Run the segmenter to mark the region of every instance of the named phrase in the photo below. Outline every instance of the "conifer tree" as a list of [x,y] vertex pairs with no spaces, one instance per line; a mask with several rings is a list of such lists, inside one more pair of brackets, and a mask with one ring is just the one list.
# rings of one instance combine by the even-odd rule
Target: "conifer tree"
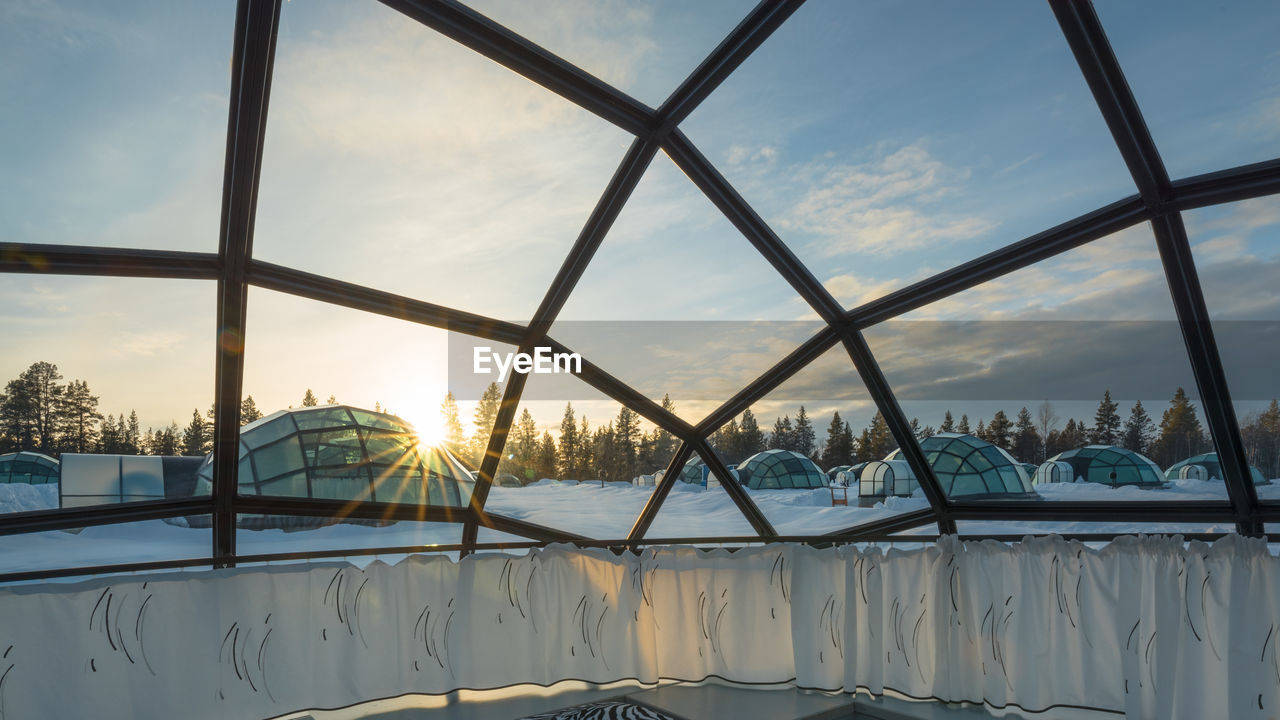
[[755,416],[749,408],[743,412],[739,427],[739,444],[738,455],[740,455],[739,461],[766,449],[766,440]]
[[1093,428],[1089,432],[1089,440],[1092,444],[1109,445],[1115,445],[1119,443],[1121,435],[1121,419],[1118,413],[1118,404],[1113,401],[1108,388],[1104,393],[1103,397],[1095,414],[1095,420]]
[[465,437],[455,396],[450,390],[446,395],[441,406],[442,421],[444,436],[444,442],[448,450],[457,455],[465,455]]
[[559,449],[559,479],[570,480],[581,479],[582,468],[580,464],[582,456],[581,445],[586,442],[586,437],[579,438],[577,422],[574,411],[571,403],[567,403],[560,428]]
[[1203,431],[1197,415],[1195,406],[1189,399],[1182,387],[1178,387],[1170,403],[1170,407],[1163,413],[1159,434],[1153,459],[1160,465],[1164,467],[1201,452],[1202,446],[1206,443]]
[[948,433],[952,432],[956,432],[956,426],[950,409],[947,409],[945,413],[943,422],[939,427],[939,432],[944,432]]
[[[182,454],[189,456],[205,455],[206,428],[205,421],[198,409],[194,409],[191,422],[183,432],[182,441]],[[117,452],[117,450],[103,450],[108,453]],[[106,433],[104,428],[104,443]]]
[[554,440],[549,432],[544,431],[538,450],[535,472],[539,479],[546,478],[562,478],[564,473],[558,472],[557,463],[558,451]]
[[790,450],[794,447],[793,428],[789,415],[776,419],[769,441],[768,449],[777,449]]
[[1013,426],[1006,414],[1003,410],[997,410],[990,424],[987,429],[987,440],[998,447],[1008,450],[1011,446],[1011,439],[1013,430]]
[[962,414],[960,422],[956,427],[956,432],[963,434],[970,434],[971,432],[967,414]]
[[1024,406],[1019,410],[1013,432],[1011,453],[1021,462],[1030,463],[1039,463],[1044,459],[1039,456],[1044,445],[1037,431],[1029,409]]
[[484,460],[494,425],[501,403],[502,391],[496,382],[491,382],[482,394],[475,411],[474,420],[474,429],[471,441],[471,456],[475,465],[479,467]]
[[61,398],[59,410],[61,442],[62,450],[67,452],[88,453],[95,449],[99,441],[99,432],[96,426],[103,416],[98,411],[99,397],[91,394],[86,381],[74,380],[67,385]]
[[1124,448],[1140,454],[1147,455],[1150,451],[1156,435],[1156,427],[1139,400],[1135,402],[1130,414],[1124,425],[1121,443]]
[[248,395],[241,403],[240,414],[240,424],[243,426],[262,418],[263,414],[258,409],[252,395]]
[[815,443],[815,433],[810,420],[803,405],[800,405],[792,434],[792,445],[790,449],[808,457],[813,455]]
[[315,407],[319,404],[317,399],[312,390],[308,388],[305,393],[304,397],[301,404],[302,407]]

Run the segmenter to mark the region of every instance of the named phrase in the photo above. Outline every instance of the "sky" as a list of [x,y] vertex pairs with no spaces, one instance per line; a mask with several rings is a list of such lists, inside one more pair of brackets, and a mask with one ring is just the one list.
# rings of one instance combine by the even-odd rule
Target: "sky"
[[[1136,192],[1048,6],[1019,0],[970,4],[810,0],[693,113],[681,128],[842,304],[857,305]],[[527,322],[632,140],[625,132],[375,1],[288,0],[282,12],[253,249],[256,258],[516,322]],[[12,0],[0,6],[0,241],[213,251],[217,245],[234,2]],[[1192,384],[1150,229],[1142,225],[868,330],[867,338],[908,413],[936,426],[945,407],[983,417],[1051,397],[1067,417],[1090,417],[1103,388],[1128,403],[1141,398],[1156,415],[1176,383]],[[817,330],[813,312],[663,153],[659,152],[565,306],[551,334],[656,400],[669,392],[681,416],[695,422]],[[214,287],[209,282],[12,275],[0,286],[0,379],[12,378],[37,359],[56,363],[66,378],[87,380],[108,413],[137,411],[144,426],[184,424],[213,397]],[[1222,5],[1181,0],[1151,14],[1135,3],[1099,2],[1098,10],[1167,166],[1175,178],[1280,156],[1280,50],[1267,30],[1280,23],[1280,5],[1259,0]],[[299,403],[305,390],[368,408],[377,402],[430,431],[450,382],[449,349],[465,341],[449,333],[256,289],[250,292],[245,387],[265,413]],[[655,108],[752,6],[749,2],[474,0],[473,7]],[[1280,330],[1280,201],[1272,198],[1191,211],[1185,217],[1228,375],[1242,415],[1280,393],[1267,370]],[[763,423],[804,403],[821,430],[834,409],[861,427],[874,410],[839,347],[754,406]],[[566,399],[600,425],[619,408],[582,383],[578,389],[547,389],[527,402],[542,426],[557,426]]]

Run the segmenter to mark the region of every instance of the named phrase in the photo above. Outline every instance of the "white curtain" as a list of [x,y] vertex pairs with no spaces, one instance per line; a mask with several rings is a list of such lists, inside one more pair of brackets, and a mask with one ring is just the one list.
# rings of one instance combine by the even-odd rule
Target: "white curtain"
[[1137,718],[1275,717],[1280,711],[1280,563],[1261,541],[1230,537],[1212,545],[1151,538],[1123,538],[1098,551],[1050,537],[1017,544],[944,542],[914,551],[778,546],[708,553],[673,547],[635,555],[554,547],[524,557],[476,556],[456,564],[445,558],[413,557],[394,566],[304,565],[102,579],[69,585],[20,586],[0,589],[0,718],[253,718],[313,708],[341,707],[380,697],[579,679],[596,682],[709,678],[850,692],[859,689],[1038,710],[1059,706],[1097,707]]

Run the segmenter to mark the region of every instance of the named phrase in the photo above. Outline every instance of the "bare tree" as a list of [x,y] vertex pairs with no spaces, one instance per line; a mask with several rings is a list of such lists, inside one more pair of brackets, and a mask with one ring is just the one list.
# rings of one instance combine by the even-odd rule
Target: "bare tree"
[[1047,460],[1047,445],[1050,431],[1055,429],[1059,417],[1054,413],[1053,408],[1049,400],[1045,399],[1038,407],[1036,417],[1036,426],[1039,432],[1041,443],[1041,461]]

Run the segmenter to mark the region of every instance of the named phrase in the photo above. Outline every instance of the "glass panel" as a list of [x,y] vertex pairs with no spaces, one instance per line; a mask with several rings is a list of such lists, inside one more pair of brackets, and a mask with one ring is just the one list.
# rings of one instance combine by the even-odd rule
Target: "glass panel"
[[1169,172],[1176,178],[1274,158],[1280,134],[1277,121],[1280,99],[1276,91],[1276,78],[1280,76],[1280,60],[1275,51],[1275,28],[1280,26],[1280,6],[1267,0],[1243,0],[1218,4],[1184,1],[1162,4],[1159,12],[1148,12],[1134,3],[1097,3],[1098,13]]
[[[677,447],[676,439],[572,376],[530,375],[499,466],[497,482],[487,499],[486,511],[597,539],[617,539],[626,537],[652,493],[659,473],[664,473]],[[544,399],[557,393],[551,386],[566,388],[560,397],[572,397],[571,401]]]
[[281,17],[254,243],[255,257],[434,302],[513,321],[530,318],[633,138],[556,95],[379,3],[320,0],[285,4]]
[[[1196,387],[1150,228],[1143,224],[971,289],[865,331],[867,340],[907,414],[917,417],[926,450],[946,438],[957,438],[955,447],[969,469],[956,476],[951,497],[973,494],[975,499],[1038,495],[1047,500],[1226,500],[1223,484],[1193,481],[1166,483],[1158,472],[1190,454],[1212,450],[1194,394]],[[1089,445],[1116,446],[1106,454],[1146,468],[1146,485],[1118,483],[1099,448],[1082,449]],[[1099,473],[1090,470],[1090,462],[1108,466]]]
[[1247,454],[1259,496],[1266,501],[1280,501],[1280,382],[1276,377],[1274,357],[1280,356],[1280,197],[1273,196],[1190,211],[1184,215],[1196,265]]
[[828,0],[804,4],[684,124],[684,129],[839,300],[853,306],[1134,193],[1132,181],[1047,4],[1007,0],[984,3],[979,12],[969,3],[844,2]]
[[692,481],[676,481],[645,536],[652,539],[705,537],[754,537],[758,535],[716,477],[706,467],[705,460],[695,452],[692,460],[700,470]]
[[[771,266],[664,154],[656,157],[570,297],[549,334],[657,402],[668,396],[678,416],[695,423],[824,327],[812,311]],[[635,282],[619,285],[619,278],[633,278]]]
[[[928,505],[922,497],[893,497],[897,477],[888,466],[878,470],[867,462],[884,458],[895,446],[843,346],[837,345],[750,407],[743,415],[730,421],[713,435],[711,442],[735,468],[749,495],[780,535],[804,535],[829,533]],[[837,474],[829,471],[839,466],[850,466]],[[904,485],[905,496],[913,493]]]
[[519,0],[465,0],[473,8],[653,107],[659,106],[753,7],[751,0],[702,0],[692,3],[679,0],[644,0],[619,6],[576,0],[530,3]]
[[[263,488],[263,493],[300,493],[305,496],[462,506],[468,503],[474,480],[466,465],[483,454],[502,395],[502,388],[452,356],[452,347],[466,344],[447,331],[255,289],[251,291],[246,347],[245,389],[257,407],[272,414],[241,434],[259,479],[304,468],[311,479],[306,483],[291,477],[290,482]],[[288,433],[285,439],[264,446],[256,440],[259,433],[273,438]],[[298,408],[288,406],[300,397],[309,405],[323,401],[327,405]],[[508,353],[515,349],[491,342],[495,352]]]
[[305,562],[331,562],[342,559],[362,568],[376,559],[393,564],[407,556],[402,549],[423,546],[461,544],[462,527],[460,523],[402,521],[396,522],[350,518],[340,520],[327,518],[261,515],[239,515],[237,522],[236,540],[238,554],[245,555],[316,552],[392,548],[402,551],[389,553],[337,555],[300,561]]
[[0,573],[4,573],[202,558],[209,556],[212,543],[210,515],[173,518],[60,530],[0,536]]
[[213,282],[8,274],[0,285],[0,335],[5,336],[0,360],[0,513],[128,502],[169,497],[189,497],[195,489],[195,474],[212,439],[207,409],[211,403],[214,352],[208,342],[214,323]]
[[0,93],[6,109],[0,113],[0,155],[0,234],[6,241],[215,251],[219,226],[229,84],[228,61],[236,3],[183,0],[178,2],[114,5],[79,0],[67,3],[9,3],[0,14]]

